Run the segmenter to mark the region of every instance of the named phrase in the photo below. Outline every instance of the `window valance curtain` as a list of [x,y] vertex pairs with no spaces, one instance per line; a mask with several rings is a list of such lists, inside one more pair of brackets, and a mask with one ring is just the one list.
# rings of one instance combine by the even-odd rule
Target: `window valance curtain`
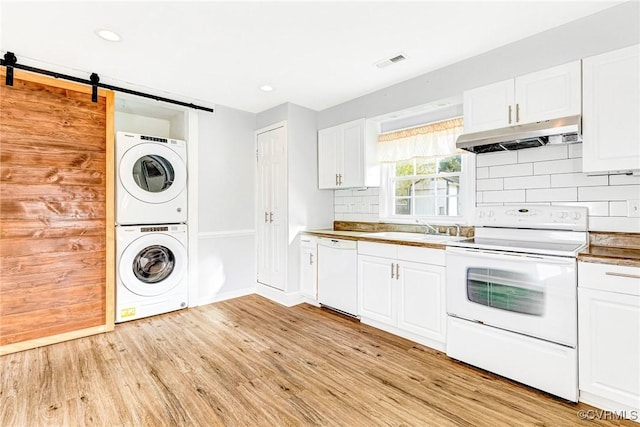
[[379,135],[377,149],[377,158],[380,163],[393,163],[414,158],[423,158],[454,155],[459,151],[455,147],[456,140],[463,131],[463,121],[462,117],[436,122],[423,126],[403,130]]

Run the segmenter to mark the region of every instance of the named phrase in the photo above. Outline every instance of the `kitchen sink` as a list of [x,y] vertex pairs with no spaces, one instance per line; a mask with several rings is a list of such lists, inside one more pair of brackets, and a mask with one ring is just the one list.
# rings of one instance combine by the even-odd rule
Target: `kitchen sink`
[[387,232],[381,232],[365,233],[361,236],[366,237],[393,240],[440,243],[465,239],[465,237],[442,235],[429,234],[409,232],[401,232],[389,231]]

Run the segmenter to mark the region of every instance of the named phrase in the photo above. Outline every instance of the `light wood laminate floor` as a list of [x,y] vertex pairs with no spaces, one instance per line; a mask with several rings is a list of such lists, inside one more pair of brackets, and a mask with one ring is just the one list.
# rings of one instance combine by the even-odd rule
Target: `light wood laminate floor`
[[339,426],[510,426],[639,425],[629,421],[581,421],[576,412],[594,408],[581,404],[573,404],[450,359],[444,354],[309,305],[287,308],[255,295],[116,325],[114,332],[3,356],[0,386],[0,426],[46,425],[67,426],[94,425],[171,426],[297,426],[316,425]]

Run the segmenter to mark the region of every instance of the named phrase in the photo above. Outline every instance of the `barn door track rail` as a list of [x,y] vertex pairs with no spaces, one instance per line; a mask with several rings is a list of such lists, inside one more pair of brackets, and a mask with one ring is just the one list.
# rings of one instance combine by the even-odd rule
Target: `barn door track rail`
[[33,67],[17,63],[17,58],[13,52],[6,52],[3,59],[0,59],[0,66],[6,66],[6,73],[5,84],[8,86],[13,86],[14,74],[14,69],[19,69],[52,77],[71,81],[92,86],[92,101],[97,102],[97,94],[98,88],[102,88],[114,91],[130,94],[136,96],[147,98],[172,104],[213,113],[215,109],[163,97],[103,83],[101,83],[98,74],[92,73],[89,79],[85,79],[48,70]]

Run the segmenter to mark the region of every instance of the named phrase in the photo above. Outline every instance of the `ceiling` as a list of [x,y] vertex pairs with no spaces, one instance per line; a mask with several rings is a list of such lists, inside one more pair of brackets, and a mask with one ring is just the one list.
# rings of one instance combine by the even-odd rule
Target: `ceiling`
[[[19,63],[66,72],[86,78],[92,72],[99,73],[102,82],[122,86],[135,86],[140,90],[208,105],[218,104],[256,113],[288,101],[318,111],[594,13],[621,3],[617,1],[527,1],[299,2],[254,2],[172,1],[150,2],[49,1],[41,2],[0,0],[0,50],[15,52]],[[107,42],[93,33],[100,28],[109,28],[121,36],[121,42]],[[380,69],[374,65],[401,52],[409,59]],[[267,94],[258,88],[269,83],[275,89]]]

